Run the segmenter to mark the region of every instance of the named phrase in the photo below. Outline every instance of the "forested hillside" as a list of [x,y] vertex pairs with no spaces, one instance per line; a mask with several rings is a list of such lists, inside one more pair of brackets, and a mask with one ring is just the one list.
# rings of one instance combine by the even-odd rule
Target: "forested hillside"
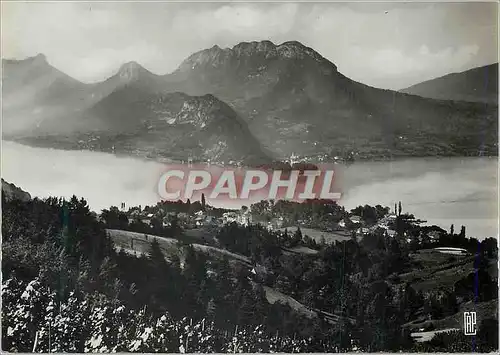
[[[161,229],[162,236],[177,239],[182,258],[171,254],[166,258],[161,246],[161,237],[153,238],[147,254],[138,257],[116,250],[106,231],[111,215],[97,216],[90,212],[85,200],[74,197],[69,201],[58,199],[9,200],[2,196],[2,254],[2,348],[6,351],[56,351],[81,352],[96,351],[181,352],[328,352],[360,350],[367,351],[442,351],[472,351],[471,338],[465,337],[461,331],[443,334],[426,343],[415,343],[410,334],[419,326],[429,330],[458,312],[464,304],[497,305],[498,286],[490,274],[491,265],[496,263],[496,241],[491,239],[479,243],[459,234],[443,235],[441,242],[475,250],[475,257],[436,259],[435,257],[415,256],[425,246],[418,242],[410,244],[376,233],[331,244],[311,242],[297,231],[292,235],[269,231],[259,226],[242,227],[231,223],[218,232],[219,247],[248,257],[268,272],[256,276],[240,263],[195,250],[184,237],[184,232],[175,225]],[[490,351],[498,346],[498,319],[492,314],[478,312],[479,333],[475,341],[476,351]],[[309,317],[280,302],[269,303],[265,292],[270,289],[286,294],[310,309],[320,310],[317,317]],[[400,215],[398,231],[406,236],[419,235],[424,231],[412,216]],[[435,268],[437,259],[445,270],[452,270],[456,278],[449,282],[433,279],[438,270],[430,270],[429,261]],[[283,249],[305,244],[319,253],[312,255],[285,253]],[[473,271],[481,281],[479,290],[474,292]],[[469,263],[473,262],[471,269],[460,267]],[[433,281],[433,288],[423,281]]]

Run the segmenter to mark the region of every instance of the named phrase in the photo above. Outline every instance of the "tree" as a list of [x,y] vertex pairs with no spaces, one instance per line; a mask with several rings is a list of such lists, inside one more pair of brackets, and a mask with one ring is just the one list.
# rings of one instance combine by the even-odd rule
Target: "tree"
[[266,292],[261,284],[257,284],[254,289],[254,294],[255,304],[254,308],[255,318],[256,323],[261,324],[265,324],[267,319],[267,312],[268,312],[267,308],[268,302],[266,296]]
[[162,251],[158,241],[157,238],[154,238],[151,243],[148,255],[150,260],[157,266],[164,265],[166,262],[165,258]]
[[377,220],[382,218],[388,214],[389,213],[389,209],[388,207],[384,207],[380,205],[376,205],[375,207],[377,218]]
[[176,214],[172,218],[172,219],[170,222],[170,231],[173,238],[178,237],[180,233],[181,235],[182,230],[181,226],[179,224],[179,220]]
[[196,252],[192,245],[188,245],[185,249],[185,260],[184,275],[186,282],[183,296],[186,307],[196,316],[201,316],[206,309],[204,304],[206,300],[205,298],[208,288],[206,283],[207,277],[207,267],[204,255]]
[[208,318],[212,320],[214,320],[217,314],[217,306],[212,297],[208,302],[206,312]]
[[456,295],[452,290],[451,292],[447,292],[441,302],[442,302],[443,308],[443,312],[445,316],[450,316],[458,312],[458,305],[456,297]]
[[164,299],[170,301],[174,299],[170,291],[170,284],[172,281],[168,264],[161,249],[160,245],[157,240],[157,238],[154,238],[151,243],[148,255],[150,270],[150,275],[148,275],[149,280],[146,285],[148,292],[149,300],[149,305],[152,311],[156,311],[161,312],[166,310]]
[[108,228],[115,229],[127,229],[128,223],[128,219],[127,215],[119,210],[115,205],[107,209],[102,210],[101,217],[104,221]]
[[204,193],[202,193],[201,200],[202,210],[205,211],[206,209],[206,202]]
[[254,321],[255,317],[255,305],[256,303],[252,296],[253,296],[251,292],[243,292],[242,297],[239,303],[238,316],[238,325],[252,325],[256,323]]
[[297,245],[301,242],[303,237],[301,232],[300,227],[297,227],[297,229],[294,233],[292,240],[292,247]]
[[466,237],[466,230],[465,226],[461,226],[460,237],[460,239],[465,239]]
[[400,306],[400,311],[404,316],[404,322],[408,322],[419,310],[424,304],[424,300],[421,291],[417,293],[410,285],[409,283],[405,283],[404,287],[401,294],[401,298],[399,306]]
[[286,294],[291,292],[292,290],[292,284],[289,279],[285,276],[283,275],[279,275],[276,280],[275,282],[275,286],[279,291],[284,293]]
[[394,227],[396,232],[399,236],[403,236],[405,232],[411,233],[420,231],[420,224],[425,223],[423,220],[415,219],[415,216],[410,214],[399,214],[396,218]]
[[405,256],[401,249],[401,246],[396,238],[392,238],[389,245],[390,249],[388,258],[389,260],[389,266],[390,268],[389,273],[396,272],[400,272],[404,269],[406,261],[407,261]]
[[159,235],[157,234],[162,234],[163,230],[163,227],[162,222],[159,218],[155,217],[154,217],[152,218],[151,219],[151,228],[153,229],[153,233]]
[[493,352],[498,351],[499,347],[499,326],[498,319],[491,318],[487,318],[482,320],[479,329],[478,334],[479,344],[481,348],[480,351],[485,352]]
[[475,272],[471,272],[465,277],[455,282],[454,286],[454,290],[457,296],[463,297],[465,300],[469,300],[481,302],[488,301],[498,296],[498,286],[496,280],[492,280],[487,269],[481,267]]

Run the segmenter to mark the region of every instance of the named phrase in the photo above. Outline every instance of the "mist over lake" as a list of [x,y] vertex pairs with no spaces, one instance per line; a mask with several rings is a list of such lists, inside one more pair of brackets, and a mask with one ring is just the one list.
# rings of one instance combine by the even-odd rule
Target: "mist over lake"
[[[410,158],[391,162],[359,162],[340,169],[339,174],[343,195],[341,202],[347,209],[366,204],[373,205],[380,204],[392,208],[398,201],[402,202],[404,212],[413,213],[417,217],[447,229],[454,223],[456,231],[462,225],[466,226],[467,235],[481,238],[498,235],[497,184],[498,158]],[[87,200],[91,208],[97,212],[112,205],[119,206],[122,201],[129,206],[154,204],[160,200],[157,191],[158,180],[165,167],[160,163],[90,151],[69,151],[30,147],[3,140],[2,149],[2,177],[7,181],[13,183],[34,196],[40,197],[57,196],[69,197],[74,194]]]

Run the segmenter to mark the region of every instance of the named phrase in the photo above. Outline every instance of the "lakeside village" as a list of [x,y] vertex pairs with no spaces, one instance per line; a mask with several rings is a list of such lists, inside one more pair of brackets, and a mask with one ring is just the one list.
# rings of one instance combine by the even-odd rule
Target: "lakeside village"
[[[284,200],[263,200],[250,206],[243,206],[239,209],[230,209],[216,208],[207,204],[203,193],[199,201],[162,201],[153,206],[140,206],[127,207],[123,202],[119,208],[114,206],[95,217],[109,227],[141,233],[161,235],[168,234],[175,228],[187,243],[198,242],[217,245],[216,236],[220,229],[233,223],[242,227],[261,225],[269,231],[284,236],[287,240],[288,234],[301,237],[292,247],[301,248],[307,247],[311,253],[320,246],[354,238],[360,241],[366,236],[376,234],[388,238],[396,238],[400,241],[411,246],[433,248],[437,252],[456,255],[466,255],[470,253],[465,249],[447,245],[445,241],[448,234],[454,235],[454,225],[447,231],[437,226],[426,226],[425,221],[417,219],[412,214],[403,213],[401,201],[392,208],[380,206],[360,206],[350,211],[330,200],[307,200],[301,203]],[[302,158],[293,153],[284,163],[294,166],[306,163]],[[465,238],[465,227],[462,225],[459,236]],[[188,166],[193,165],[193,159],[188,159]]]
[[[364,158],[363,152],[359,152],[353,147],[339,151],[332,148],[331,152],[327,153],[322,153],[310,155],[300,155],[292,152],[289,158],[285,157],[292,166],[294,160],[298,162],[310,164],[317,163],[331,163],[346,164],[353,163],[355,160]],[[70,146],[77,150],[102,151],[114,154],[121,152],[125,149],[119,142],[113,143],[113,137],[104,136],[94,133],[83,133],[75,143],[65,142],[65,146]],[[240,161],[218,159],[210,162],[214,164],[222,166],[242,166]],[[129,151],[130,154],[146,158],[151,158],[150,152],[138,149]],[[155,160],[166,163],[170,163],[174,157],[170,156],[163,156],[155,154]],[[189,157],[188,161],[195,164],[207,162],[200,157]],[[399,139],[403,140],[406,138],[400,135]],[[312,142],[314,146],[318,142]]]
[[[397,238],[404,243],[430,247],[441,253],[461,255],[468,254],[467,249],[445,246],[439,240],[449,233],[438,226],[420,226],[426,221],[418,220],[412,215],[403,213],[401,201],[392,209],[378,205],[374,207],[366,205],[347,211],[333,201],[319,200],[307,200],[301,203],[282,200],[266,200],[235,210],[216,208],[206,204],[204,194],[200,201],[169,201],[159,202],[154,206],[136,206],[127,208],[124,202],[119,208],[112,207],[96,217],[106,224],[108,228],[162,236],[166,230],[179,229],[179,239],[185,238],[187,243],[214,244],[215,237],[220,229],[233,223],[242,227],[246,227],[258,224],[282,236],[300,236],[300,240],[290,244],[290,251],[296,249],[303,253],[305,248],[312,252],[322,245],[355,238],[359,240],[370,234],[376,234],[391,238]],[[465,227],[461,227],[460,236],[465,237]],[[451,235],[455,227],[451,226]]]

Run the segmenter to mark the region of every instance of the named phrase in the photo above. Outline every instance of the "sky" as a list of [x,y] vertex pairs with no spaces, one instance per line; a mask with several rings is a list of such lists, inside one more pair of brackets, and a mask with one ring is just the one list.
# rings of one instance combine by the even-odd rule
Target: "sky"
[[209,2],[189,3],[127,2],[2,2],[2,57],[21,59],[41,53],[45,54],[49,63],[78,80],[85,82],[101,81],[114,74],[123,62],[136,61],[154,73],[165,74],[175,70],[184,59],[194,52],[217,45],[221,47],[231,47],[243,41],[270,40],[276,44],[295,39],[310,47],[335,64],[340,72],[354,80],[377,87],[395,90],[450,73],[498,62],[498,9],[496,3],[399,3],[395,2],[377,3],[292,3],[288,2],[218,3]]

